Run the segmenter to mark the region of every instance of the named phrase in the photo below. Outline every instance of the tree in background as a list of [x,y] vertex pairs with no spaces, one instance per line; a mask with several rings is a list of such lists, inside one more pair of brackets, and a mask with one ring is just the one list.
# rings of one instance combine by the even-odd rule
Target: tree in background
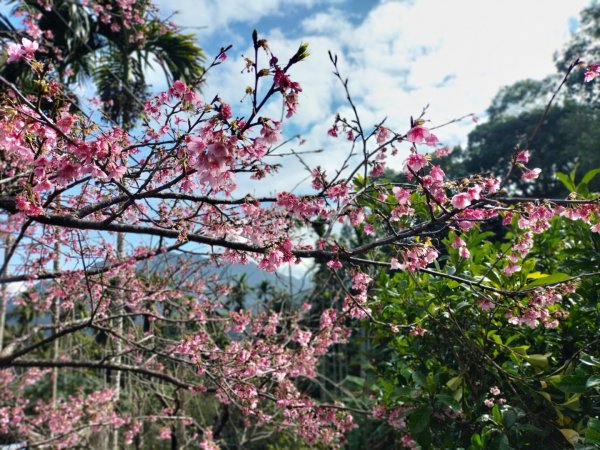
[[[583,74],[565,79],[565,89],[558,93],[555,106],[544,115],[544,109],[560,80],[559,76],[552,75],[543,80],[522,80],[500,89],[487,111],[488,122],[480,124],[470,133],[466,147],[457,149],[447,167],[449,176],[463,176],[470,173],[490,171],[500,175],[506,174],[511,166],[511,157],[519,150],[530,150],[532,154],[530,162],[532,167],[542,168],[541,173],[536,183],[520,187],[520,193],[534,196],[563,197],[570,193],[556,176],[556,172],[568,173],[577,167],[577,174],[584,174],[600,165],[600,148],[598,144],[598,103],[597,86],[592,83],[582,83]],[[593,63],[598,54],[600,38],[600,6],[595,2],[581,12],[580,26],[565,49],[556,54],[555,59],[558,72],[564,74],[573,61],[578,60]],[[543,130],[530,143],[527,139],[539,125]],[[596,190],[600,188],[600,181],[594,179],[589,187]],[[514,189],[514,182],[508,186]]]
[[[467,146],[463,149],[459,148],[453,153],[448,172],[449,176],[458,177],[477,172],[498,174],[505,176],[511,167],[511,159],[520,150],[530,149],[531,154],[530,167],[541,168],[541,172],[535,183],[525,184],[521,183],[518,188],[514,178],[510,180],[508,186],[512,191],[531,196],[545,196],[555,198],[565,197],[569,192],[554,174],[558,172],[570,172],[577,167],[577,173],[582,174],[600,166],[600,153],[598,143],[600,132],[597,126],[600,117],[595,107],[567,100],[548,111],[543,122],[543,129],[532,142],[528,143],[527,139],[537,127],[543,112],[543,108],[532,107],[530,102],[541,101],[537,90],[541,84],[531,81],[525,81],[504,89],[498,94],[488,112],[490,120],[479,125],[469,134]],[[598,180],[593,180],[592,189],[598,189]],[[513,87],[520,97],[514,97]]]

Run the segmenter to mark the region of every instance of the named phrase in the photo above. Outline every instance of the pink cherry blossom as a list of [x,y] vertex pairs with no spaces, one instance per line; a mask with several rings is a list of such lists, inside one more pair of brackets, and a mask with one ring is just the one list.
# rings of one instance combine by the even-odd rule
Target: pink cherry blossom
[[406,135],[408,141],[417,144],[425,143],[428,145],[433,145],[439,141],[430,131],[430,130],[422,126],[416,126],[409,130]]
[[530,156],[530,152],[527,150],[522,151],[518,152],[515,158],[516,161],[523,164],[527,164],[529,161]]
[[458,209],[462,209],[466,208],[471,205],[473,199],[472,198],[470,194],[468,193],[463,192],[463,193],[456,194],[452,197],[451,202],[452,206]]
[[407,168],[413,171],[413,172],[417,172],[423,168],[428,164],[427,158],[423,155],[416,153],[411,153],[405,162],[405,171],[407,171]]
[[533,168],[535,169],[527,170],[523,171],[522,176],[521,174],[521,179],[529,181],[533,180],[537,178],[541,172],[541,168]]
[[30,60],[34,58],[35,54],[39,47],[39,44],[35,41],[30,40],[26,38],[22,38],[21,45],[14,43],[9,44],[7,51],[8,55],[7,63],[11,63],[20,59]]
[[589,82],[593,80],[597,77],[600,76],[600,62],[596,62],[589,64],[586,68],[586,70],[584,76],[584,80],[585,82]]
[[493,310],[495,306],[494,303],[489,300],[485,299],[479,301],[478,306],[484,311],[489,311]]
[[409,205],[410,203],[411,192],[410,190],[395,186],[395,187],[391,188],[393,193],[399,205]]
[[10,43],[7,48],[7,52],[8,56],[7,61],[9,63],[17,61],[23,57],[23,52],[22,47],[20,44],[14,43]]
[[429,176],[430,175],[434,181],[439,182],[443,182],[444,180],[445,174],[444,172],[439,165],[434,165],[433,167],[432,165]]
[[383,127],[378,127],[376,133],[376,142],[379,144],[383,143],[389,139],[390,134],[389,130]]
[[342,268],[343,267],[341,262],[338,260],[331,260],[327,262],[326,266],[333,270],[338,270]]
[[510,276],[516,272],[520,271],[521,270],[521,266],[517,264],[513,263],[509,263],[504,269],[503,272],[505,275]]

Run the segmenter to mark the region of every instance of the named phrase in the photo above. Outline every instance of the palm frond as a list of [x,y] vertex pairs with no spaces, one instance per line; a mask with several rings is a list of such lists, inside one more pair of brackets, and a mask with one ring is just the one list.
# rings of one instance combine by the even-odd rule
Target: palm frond
[[170,84],[177,79],[188,83],[193,83],[199,80],[204,73],[204,63],[206,58],[204,53],[197,43],[194,35],[190,34],[181,34],[169,30],[167,31],[162,30],[160,24],[152,22],[147,30],[147,41],[145,46],[140,51],[142,59],[147,61],[149,56],[152,55],[165,72],[165,77]]

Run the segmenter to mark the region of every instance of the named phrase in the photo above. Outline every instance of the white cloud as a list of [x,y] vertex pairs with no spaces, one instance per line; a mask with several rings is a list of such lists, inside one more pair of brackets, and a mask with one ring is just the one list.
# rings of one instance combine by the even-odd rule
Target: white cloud
[[[309,164],[319,164],[333,170],[343,160],[347,148],[343,142],[330,139],[326,134],[337,109],[346,110],[342,88],[333,76],[327,49],[339,54],[341,74],[349,77],[349,85],[365,126],[371,126],[387,116],[387,125],[401,131],[408,131],[410,115],[419,115],[423,107],[430,104],[426,117],[435,125],[469,113],[483,114],[499,88],[525,78],[541,78],[554,72],[553,53],[563,48],[569,37],[569,25],[590,0],[549,0],[542,2],[531,0],[452,0],[387,1],[375,4],[364,17],[358,17],[353,7],[357,2],[333,5],[329,1],[323,5],[313,0],[241,2],[237,0],[214,2],[184,0],[177,2],[176,7],[186,13],[175,18],[183,25],[211,24],[207,33],[226,30],[221,35],[242,43],[241,48],[248,47],[249,42],[241,38],[236,23],[254,23],[270,14],[280,15],[282,22],[276,29],[263,30],[275,54],[283,58],[294,53],[301,41],[309,42],[310,58],[292,70],[292,78],[300,82],[304,89],[298,114],[292,120],[294,130],[301,129],[308,140],[307,149],[326,147],[327,153],[305,156]],[[234,104],[241,99],[249,78],[241,82],[239,52],[210,77],[207,91],[217,91]],[[254,183],[260,191],[291,187],[306,175],[300,166],[291,165],[265,183]],[[452,144],[463,142],[474,124],[468,119],[436,132],[442,141]],[[281,16],[283,4],[307,6],[304,17],[294,17],[300,29],[286,26],[287,17]],[[281,104],[276,102],[265,110],[277,118],[281,113]],[[398,169],[402,163],[401,157],[390,164]],[[201,10],[202,15],[187,12]]]
[[[427,117],[437,124],[468,113],[482,114],[499,88],[524,78],[541,78],[555,71],[552,54],[564,46],[569,36],[569,18],[578,15],[579,11],[588,4],[589,0],[575,0],[568,2],[556,0],[544,2],[543,9],[538,1],[509,0],[502,2],[474,0],[458,0],[450,2],[435,0],[420,0],[416,2],[385,2],[376,6],[356,26],[350,27],[337,10],[323,11],[302,21],[305,29],[328,37],[344,49],[347,57],[342,69],[350,78],[350,85],[360,108],[380,117],[389,116],[389,124],[406,129],[409,115],[418,115],[424,106],[430,105]],[[462,127],[455,126],[448,137],[454,143],[464,140],[473,123],[467,120]],[[445,138],[445,130],[440,130],[440,138]]]
[[182,26],[195,28],[200,36],[221,32],[236,24],[243,23],[254,23],[264,17],[269,16],[281,16],[288,14],[291,7],[300,7],[311,8],[323,4],[340,3],[340,0],[255,0],[251,1],[245,0],[178,0],[174,2],[170,0],[158,0],[157,5],[163,14],[179,13],[172,17],[176,23]]

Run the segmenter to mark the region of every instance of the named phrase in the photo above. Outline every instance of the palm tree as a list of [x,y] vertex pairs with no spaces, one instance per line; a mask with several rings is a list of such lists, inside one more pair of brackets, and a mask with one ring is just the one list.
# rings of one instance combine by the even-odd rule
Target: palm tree
[[[192,34],[184,34],[167,26],[151,12],[148,1],[139,0],[132,7],[132,12],[144,19],[142,25],[129,25],[124,22],[122,10],[114,0],[105,0],[107,10],[111,10],[112,22],[106,23],[80,4],[69,0],[55,0],[48,11],[35,0],[12,1],[17,4],[16,9],[27,10],[31,16],[40,15],[36,24],[45,35],[52,35],[51,44],[45,48],[47,53],[39,55],[43,60],[50,61],[55,68],[61,82],[68,85],[92,79],[100,99],[104,102],[107,118],[126,129],[132,127],[141,112],[141,99],[147,96],[146,72],[154,63],[161,68],[168,84],[178,79],[187,83],[193,83],[200,79],[204,71],[205,56]],[[8,79],[21,85],[26,84],[32,73],[24,63],[0,64],[0,71]],[[21,37],[6,17],[0,15],[0,39],[16,39]]]
[[118,31],[112,31],[109,26],[101,23],[98,30],[99,34],[105,41],[95,60],[93,76],[100,99],[107,105],[105,109],[109,119],[119,124],[126,129],[131,127],[142,111],[143,103],[139,100],[147,97],[146,69],[152,65],[151,57],[162,70],[169,85],[178,79],[187,83],[197,82],[203,74],[204,55],[196,43],[193,35],[183,34],[168,30],[155,18],[144,24],[144,39],[138,43],[135,30],[122,28]]

